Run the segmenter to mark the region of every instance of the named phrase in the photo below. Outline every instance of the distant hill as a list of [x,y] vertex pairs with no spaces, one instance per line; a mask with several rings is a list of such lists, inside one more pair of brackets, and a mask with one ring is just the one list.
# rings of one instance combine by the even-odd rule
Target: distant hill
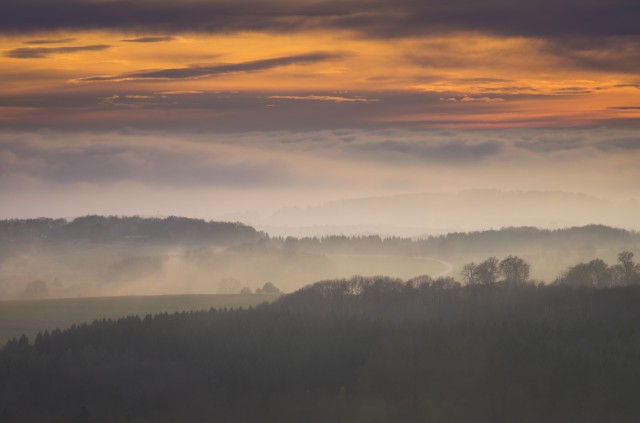
[[185,243],[211,243],[221,245],[236,244],[246,242],[254,242],[265,237],[264,234],[249,226],[239,223],[219,222],[173,216],[162,219],[154,218],[103,216],[92,215],[77,218],[71,221],[60,219],[43,218],[31,219],[15,219],[0,221],[0,240],[4,241],[41,239],[58,240],[83,240],[95,242],[134,241]]
[[640,233],[601,225],[592,225],[559,229],[542,229],[529,226],[409,237],[391,237],[383,235],[350,236],[338,235],[300,238],[271,236],[239,223],[216,222],[176,217],[156,218],[86,216],[69,221],[49,218],[0,221],[0,299],[67,298],[81,296],[146,295],[227,292],[226,281],[235,280],[236,292],[243,288],[254,290],[269,282],[288,293],[316,280],[382,274],[394,277],[409,278],[420,274],[439,275],[445,271],[456,278],[464,264],[483,261],[489,256],[519,255],[531,264],[531,278],[550,282],[570,266],[597,258],[613,265],[619,252],[628,251],[640,256]]
[[512,227],[493,230],[470,232],[456,232],[445,235],[426,237],[427,242],[445,244],[459,252],[483,252],[508,251],[521,251],[525,250],[534,251],[555,250],[559,248],[574,249],[590,246],[602,248],[613,247],[634,246],[640,242],[640,234],[622,229],[618,229],[603,225],[587,225],[585,226],[552,230],[529,227]]
[[362,233],[376,227],[384,227],[387,232],[393,231],[388,225],[397,226],[399,234],[406,235],[406,228],[414,228],[417,234],[423,232],[435,234],[519,226],[530,226],[553,229],[563,227],[600,224],[631,229],[640,228],[637,217],[640,213],[640,203],[618,204],[583,194],[554,191],[522,191],[470,190],[453,193],[424,193],[350,199],[329,202],[316,206],[304,208],[288,208],[280,210],[261,222],[263,228],[280,227],[280,234],[285,226],[295,231],[290,235],[308,235],[313,227],[330,226],[336,231],[342,228],[341,232],[347,234]]

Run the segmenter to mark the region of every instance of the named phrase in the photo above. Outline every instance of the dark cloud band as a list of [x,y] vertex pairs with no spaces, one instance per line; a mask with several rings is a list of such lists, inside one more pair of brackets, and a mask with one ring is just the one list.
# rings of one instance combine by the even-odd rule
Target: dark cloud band
[[203,77],[210,77],[225,74],[240,72],[247,72],[263,70],[296,64],[313,63],[332,59],[340,56],[336,54],[322,53],[305,54],[245,62],[234,64],[226,64],[211,66],[193,66],[182,68],[151,70],[135,72],[112,76],[99,76],[82,79],[84,81],[104,81],[128,79],[183,79]]
[[141,37],[130,39],[126,39],[120,40],[124,42],[144,43],[148,43],[163,42],[172,41],[174,38],[170,36],[144,36],[146,37]]
[[640,34],[640,3],[634,0],[515,0],[508,2],[501,0],[451,0],[444,2],[417,0],[368,0],[322,1],[310,3],[290,1],[261,2],[252,0],[226,1],[193,0],[182,2],[159,0],[136,1],[132,0],[100,1],[80,0],[9,0],[4,2],[0,22],[0,32],[7,33],[60,30],[115,29],[165,34],[188,31],[219,32],[242,31],[290,31],[306,28],[312,29],[325,28],[351,29],[373,37],[411,36],[434,32],[466,30],[525,36],[558,37],[581,35],[604,36],[624,36]]
[[98,51],[107,49],[112,46],[100,44],[98,45],[77,46],[61,47],[22,47],[7,51],[4,54],[5,57],[25,59],[30,58],[45,58],[51,55],[56,54],[74,53],[84,51]]
[[57,44],[62,44],[72,42],[76,40],[75,38],[66,38],[62,39],[56,39],[48,40],[44,39],[32,40],[24,42],[24,44],[31,45],[36,45]]

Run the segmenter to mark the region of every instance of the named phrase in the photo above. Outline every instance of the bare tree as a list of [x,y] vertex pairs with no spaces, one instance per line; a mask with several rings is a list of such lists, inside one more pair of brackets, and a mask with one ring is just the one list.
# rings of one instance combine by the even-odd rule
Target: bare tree
[[516,256],[509,255],[509,256],[500,262],[499,266],[500,272],[506,281],[512,283],[521,283],[526,282],[529,278],[530,265],[520,258]]
[[618,254],[618,264],[614,267],[614,271],[620,284],[627,285],[640,282],[640,266],[633,261],[634,253],[629,251],[625,251]]
[[467,285],[474,285],[479,283],[477,272],[477,265],[473,262],[464,265],[461,272],[461,275]]
[[476,273],[479,283],[483,284],[488,285],[495,283],[497,279],[499,273],[498,268],[498,259],[495,257],[490,257],[484,261],[476,266]]

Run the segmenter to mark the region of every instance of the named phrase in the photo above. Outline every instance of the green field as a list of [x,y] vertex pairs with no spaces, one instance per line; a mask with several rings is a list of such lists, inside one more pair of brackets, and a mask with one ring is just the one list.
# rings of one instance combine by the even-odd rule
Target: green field
[[280,295],[238,295],[179,295],[111,297],[35,300],[0,301],[0,349],[9,339],[26,334],[32,342],[38,332],[59,328],[64,329],[69,327],[73,324],[89,323],[97,319],[113,319],[133,315],[138,315],[142,316],[164,312],[188,311],[215,308],[233,308],[254,306],[265,301],[271,302]]

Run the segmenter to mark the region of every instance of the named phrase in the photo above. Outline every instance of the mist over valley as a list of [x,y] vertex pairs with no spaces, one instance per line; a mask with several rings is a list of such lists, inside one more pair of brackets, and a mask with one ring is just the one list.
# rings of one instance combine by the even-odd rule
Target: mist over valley
[[458,0],[436,1],[390,0],[2,0],[0,11],[0,423],[389,423],[637,423],[640,418],[640,5],[639,0]]

